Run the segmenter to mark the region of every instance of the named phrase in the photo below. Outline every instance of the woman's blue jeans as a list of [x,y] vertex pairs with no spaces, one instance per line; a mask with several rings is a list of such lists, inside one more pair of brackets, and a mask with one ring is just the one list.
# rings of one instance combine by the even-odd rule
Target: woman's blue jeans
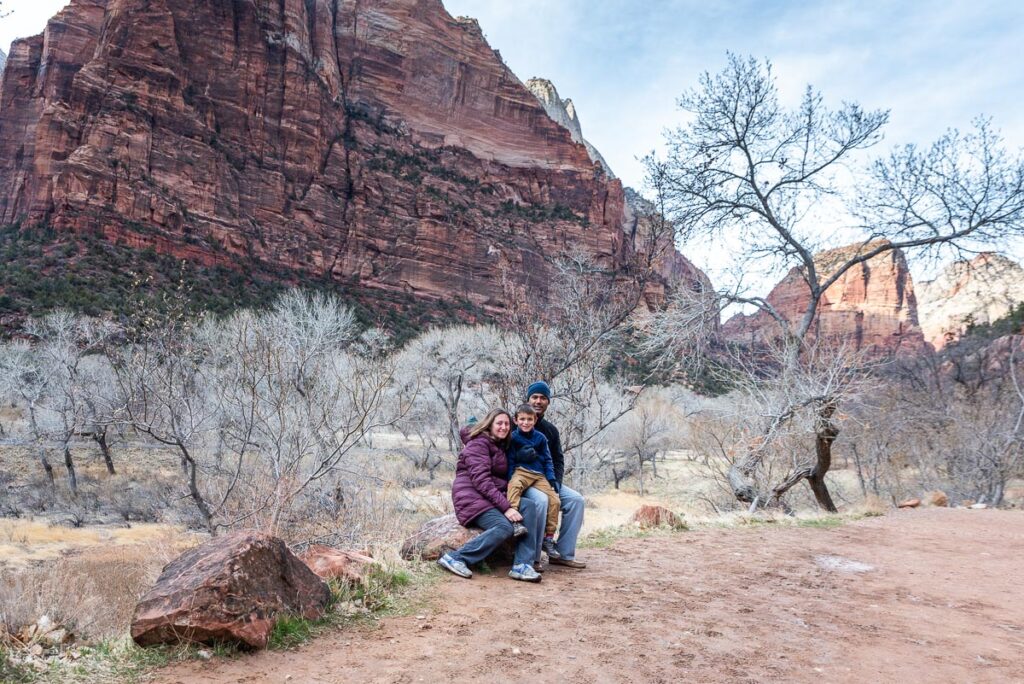
[[[454,558],[462,561],[469,565],[481,562],[493,553],[501,544],[512,536],[512,523],[497,508],[491,508],[475,518],[470,524],[485,531],[450,554]],[[520,539],[515,549],[514,564],[532,564],[539,555],[546,517],[547,499],[542,506],[534,501],[523,498],[520,504],[520,512],[523,517],[522,523],[527,529],[527,534]]]

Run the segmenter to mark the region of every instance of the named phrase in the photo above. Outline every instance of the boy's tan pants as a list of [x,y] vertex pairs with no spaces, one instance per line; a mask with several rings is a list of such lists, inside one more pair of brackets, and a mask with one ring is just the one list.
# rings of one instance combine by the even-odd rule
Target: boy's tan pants
[[545,494],[548,498],[548,505],[545,532],[545,537],[552,537],[557,529],[560,509],[560,499],[544,475],[521,468],[516,468],[508,485],[507,497],[511,506],[518,510],[521,497],[523,492],[532,486]]

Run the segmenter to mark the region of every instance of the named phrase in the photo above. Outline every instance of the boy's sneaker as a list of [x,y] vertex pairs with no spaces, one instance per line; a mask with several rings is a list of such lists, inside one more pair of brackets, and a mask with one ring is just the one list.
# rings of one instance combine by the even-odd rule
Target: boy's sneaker
[[523,524],[519,523],[512,523],[513,531],[512,536],[517,539],[528,534],[528,530]]
[[542,543],[542,550],[547,553],[550,561],[556,561],[562,558],[561,557],[560,553],[556,550],[553,538],[545,538]]
[[447,553],[437,560],[438,565],[455,574],[461,577],[468,579],[472,577],[472,573],[463,561],[454,558]]
[[521,581],[534,582],[540,582],[542,578],[540,574],[535,571],[531,566],[525,563],[520,563],[512,566],[509,576],[510,578]]

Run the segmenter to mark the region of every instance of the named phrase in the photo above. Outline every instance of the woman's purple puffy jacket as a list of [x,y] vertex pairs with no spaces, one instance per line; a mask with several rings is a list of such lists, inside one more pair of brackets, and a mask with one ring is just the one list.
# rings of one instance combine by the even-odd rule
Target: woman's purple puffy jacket
[[510,506],[505,494],[507,487],[507,458],[502,448],[493,442],[487,434],[482,434],[468,440],[469,428],[463,428],[460,433],[464,446],[457,463],[456,474],[452,488],[452,498],[456,515],[460,524],[467,526],[478,516],[489,509],[496,508],[503,514]]

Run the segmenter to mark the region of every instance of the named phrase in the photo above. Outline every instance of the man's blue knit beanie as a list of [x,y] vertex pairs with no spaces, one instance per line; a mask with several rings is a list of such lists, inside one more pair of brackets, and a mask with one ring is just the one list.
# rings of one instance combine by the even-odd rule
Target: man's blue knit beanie
[[551,396],[550,386],[545,381],[536,381],[527,388],[526,395],[527,400],[534,394],[541,394],[550,400]]

